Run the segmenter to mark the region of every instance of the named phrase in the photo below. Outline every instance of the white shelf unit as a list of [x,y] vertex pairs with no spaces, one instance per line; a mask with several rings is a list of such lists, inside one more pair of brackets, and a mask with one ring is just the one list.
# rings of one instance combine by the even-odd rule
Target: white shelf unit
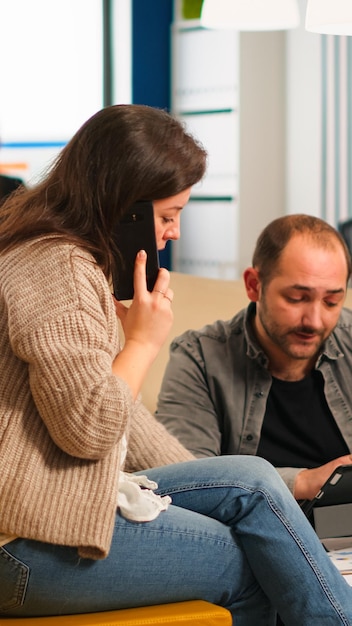
[[[202,182],[193,188],[191,199],[181,218],[181,240],[173,245],[173,268],[178,271],[203,276],[232,279],[238,276],[238,247],[237,242],[238,206],[238,148],[239,144],[238,103],[238,33],[230,31],[205,30],[195,21],[177,22],[173,25],[172,40],[172,110],[183,121],[187,128],[208,150],[208,166],[206,175]],[[225,64],[221,59],[228,59]]]

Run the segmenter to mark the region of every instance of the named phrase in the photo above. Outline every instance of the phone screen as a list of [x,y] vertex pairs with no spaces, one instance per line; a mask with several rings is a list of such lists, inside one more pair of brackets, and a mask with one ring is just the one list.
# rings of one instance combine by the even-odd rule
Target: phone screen
[[113,290],[115,297],[119,300],[127,300],[132,299],[134,294],[133,279],[135,261],[137,253],[144,248],[147,254],[147,289],[152,292],[159,270],[159,257],[156,243],[153,206],[152,202],[146,201],[140,201],[131,206],[117,225],[114,237],[116,244],[120,254],[116,260],[116,269],[113,276]]

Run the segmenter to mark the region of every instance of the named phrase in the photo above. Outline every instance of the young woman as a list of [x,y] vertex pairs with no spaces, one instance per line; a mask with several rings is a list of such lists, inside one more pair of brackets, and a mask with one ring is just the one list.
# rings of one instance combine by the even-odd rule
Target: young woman
[[[171,302],[173,297],[167,270],[160,270],[153,292],[147,292],[145,276],[146,257],[142,250],[137,256],[134,281],[135,296],[129,309],[112,298],[109,284],[116,254],[111,234],[126,210],[136,200],[153,200],[158,248],[169,239],[178,239],[180,211],[188,200],[191,187],[203,177],[207,154],[176,120],[161,110],[135,105],[122,105],[104,108],[85,123],[62,152],[54,167],[40,184],[10,198],[0,210],[0,535],[0,614],[12,616],[35,616],[97,611],[200,598],[228,607],[239,626],[274,625],[277,609],[286,625],[352,624],[352,591],[325,553],[305,517],[273,467],[257,457],[223,457],[195,460],[142,406],[139,393],[144,376],[169,331],[172,321]],[[118,316],[124,327],[125,343],[121,350],[118,333]],[[131,475],[122,471],[126,467],[144,471]]]

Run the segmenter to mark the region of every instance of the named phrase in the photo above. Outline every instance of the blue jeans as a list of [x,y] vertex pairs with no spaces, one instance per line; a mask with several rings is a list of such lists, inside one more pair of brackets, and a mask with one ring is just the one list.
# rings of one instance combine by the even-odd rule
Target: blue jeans
[[17,616],[32,616],[100,611],[193,599],[204,599],[228,608],[235,617],[236,626],[274,625],[277,610],[286,626],[352,625],[352,590],[328,558],[315,533],[274,468],[260,457],[225,456],[204,459],[149,470],[144,473],[159,484],[158,494],[171,494],[173,504],[154,521],[143,523],[129,522],[117,515],[113,541],[108,557],[100,561],[80,559],[75,549],[22,539],[17,539],[0,549],[0,610],[3,614]]

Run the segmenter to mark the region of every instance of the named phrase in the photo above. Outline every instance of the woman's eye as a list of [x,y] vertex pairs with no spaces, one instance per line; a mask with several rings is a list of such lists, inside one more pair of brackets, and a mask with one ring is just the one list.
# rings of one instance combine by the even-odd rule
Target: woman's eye
[[165,217],[163,217],[162,220],[164,224],[168,224],[173,222],[173,218]]

